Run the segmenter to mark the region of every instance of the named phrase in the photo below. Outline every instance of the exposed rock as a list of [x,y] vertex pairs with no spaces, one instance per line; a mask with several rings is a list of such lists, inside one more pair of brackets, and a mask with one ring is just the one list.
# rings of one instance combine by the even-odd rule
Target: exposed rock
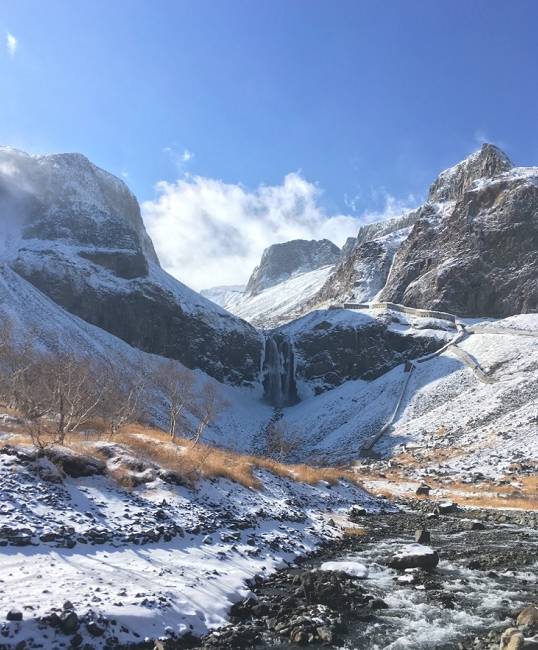
[[474,153],[463,161],[441,173],[431,186],[428,199],[433,202],[450,201],[455,201],[460,199],[476,180],[484,178],[491,178],[511,169],[513,165],[507,156],[497,146],[485,143],[480,150]]
[[63,633],[68,634],[73,634],[77,630],[79,626],[79,622],[77,614],[73,611],[68,611],[60,617],[60,627]]
[[1,169],[15,169],[14,173],[0,173],[0,207],[2,218],[14,220],[7,230],[9,240],[0,242],[11,268],[67,310],[143,350],[178,359],[190,368],[200,368],[218,379],[235,383],[252,383],[257,379],[262,345],[261,338],[253,328],[181,284],[161,269],[151,242],[145,230],[136,199],[123,182],[97,167],[79,153],[36,157],[0,146],[0,162],[6,163]]
[[388,567],[403,570],[413,568],[420,568],[430,570],[434,569],[439,562],[439,556],[437,552],[429,547],[418,544],[412,544],[403,548],[394,555],[389,562]]
[[421,208],[420,217],[396,254],[389,279],[379,299],[421,308],[435,309],[467,316],[482,316],[500,317],[538,310],[538,286],[535,280],[538,274],[538,182],[538,168],[512,168],[506,156],[490,145],[485,145],[481,150],[439,177],[430,190],[430,202]]
[[415,532],[415,542],[418,544],[429,544],[431,541],[431,536],[429,531],[425,529],[417,529]]
[[378,223],[365,225],[360,228],[356,239],[348,239],[339,261],[321,289],[306,305],[310,308],[329,302],[369,302],[382,290],[385,284],[396,252],[401,244],[409,234],[412,226],[419,217],[419,213],[415,211],[398,218]]
[[6,620],[11,621],[22,621],[23,617],[22,612],[18,610],[14,609],[10,609],[12,610],[9,610],[6,616]]
[[443,341],[425,336],[405,336],[391,330],[381,321],[358,313],[346,312],[344,320],[338,310],[319,310],[277,330],[292,340],[295,357],[295,371],[296,377],[313,383],[315,392],[319,393],[337,386],[350,379],[374,379],[407,360],[419,357],[440,348]]
[[264,289],[275,285],[296,274],[309,271],[336,263],[340,255],[340,249],[327,239],[321,240],[295,240],[284,243],[272,245],[264,250],[260,264],[254,270],[246,286],[245,293],[255,295]]
[[442,502],[437,504],[435,508],[435,513],[444,515],[445,514],[450,514],[455,512],[459,509],[456,503],[450,502]]
[[425,484],[421,484],[416,490],[415,494],[418,496],[429,496],[429,494],[431,490],[430,486],[429,486]]
[[66,474],[72,477],[77,478],[103,474],[106,466],[104,462],[95,458],[74,453],[70,450],[58,447],[52,447],[47,450],[47,455],[55,464],[59,465]]
[[519,614],[516,621],[518,626],[538,630],[538,607],[533,605],[529,605],[522,610]]

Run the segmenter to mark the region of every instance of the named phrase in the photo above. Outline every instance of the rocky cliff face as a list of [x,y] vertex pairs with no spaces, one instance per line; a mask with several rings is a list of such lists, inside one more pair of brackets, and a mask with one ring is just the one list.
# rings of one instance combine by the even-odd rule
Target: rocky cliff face
[[410,231],[412,226],[418,218],[417,212],[413,211],[401,217],[378,223],[364,225],[359,230],[356,238],[349,238],[342,250],[342,254],[334,269],[321,288],[307,305],[313,307],[333,302],[371,302],[385,285],[395,253]]
[[428,199],[431,202],[454,201],[459,200],[477,179],[492,178],[502,173],[510,170],[513,166],[507,155],[494,145],[484,144],[480,150],[472,154],[463,161],[441,173],[430,188]]
[[453,168],[442,173],[432,186],[428,202],[420,211],[419,219],[397,253],[381,299],[405,304],[410,306],[445,310],[464,316],[480,316],[501,317],[538,310],[538,172],[538,168],[512,168],[508,158],[494,146],[484,145],[481,150]]
[[407,360],[416,358],[440,348],[443,344],[442,338],[417,334],[405,335],[391,329],[389,321],[362,313],[340,310],[318,310],[279,329],[278,335],[293,342],[295,373],[295,380],[308,382],[317,394],[340,385],[346,381],[358,379],[372,380]]
[[161,269],[151,242],[144,228],[137,201],[123,182],[95,166],[78,153],[36,157],[7,148],[0,148],[0,256],[18,273],[62,306],[85,320],[106,330],[142,350],[175,358],[191,368],[198,367],[220,380],[236,383],[251,383],[258,379],[263,341],[254,328],[220,308],[172,278]]
[[245,293],[253,296],[270,287],[282,282],[295,275],[313,270],[336,263],[340,255],[340,249],[327,239],[317,241],[295,240],[280,244],[276,244],[265,249],[259,266],[255,268],[247,284]]

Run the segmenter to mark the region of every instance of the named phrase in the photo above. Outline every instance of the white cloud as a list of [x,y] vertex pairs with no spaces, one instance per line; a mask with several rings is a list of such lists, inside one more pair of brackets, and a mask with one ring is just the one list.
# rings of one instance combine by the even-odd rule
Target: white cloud
[[162,149],[169,157],[173,164],[177,167],[180,173],[185,167],[186,163],[190,162],[194,158],[195,154],[187,148],[181,150],[176,147],[167,146]]
[[6,38],[6,45],[8,53],[11,58],[14,58],[17,50],[18,45],[18,41],[16,37],[7,31]]
[[157,198],[142,204],[142,211],[149,234],[152,238],[163,267],[178,279],[197,290],[218,285],[245,283],[260,259],[263,251],[269,245],[294,239],[329,239],[341,246],[348,236],[355,236],[361,223],[384,219],[394,215],[395,210],[404,211],[403,204],[387,196],[386,207],[382,212],[370,212],[358,217],[340,214],[328,216],[319,203],[320,189],[296,173],[289,173],[280,186],[261,186],[251,191],[242,186],[199,176],[186,176],[173,183],[163,181],[157,184]]

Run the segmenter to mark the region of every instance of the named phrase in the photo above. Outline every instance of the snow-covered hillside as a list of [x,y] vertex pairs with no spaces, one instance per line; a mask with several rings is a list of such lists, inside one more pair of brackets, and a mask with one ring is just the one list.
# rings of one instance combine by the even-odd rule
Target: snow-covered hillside
[[[453,458],[441,462],[448,473],[461,476],[473,470],[500,477],[511,463],[526,459],[538,459],[538,335],[538,314],[516,316],[498,321],[485,321],[467,325],[467,335],[456,345],[422,363],[416,363],[408,382],[392,428],[374,445],[374,450],[387,455],[395,453],[404,445],[411,444],[435,450],[448,448]],[[363,448],[382,428],[393,412],[408,376],[403,364],[373,381],[350,381],[319,396],[309,398],[286,410],[285,417],[290,426],[307,431],[312,451],[321,457],[341,460],[360,456]],[[461,349],[470,356],[470,364],[478,364],[478,368],[469,367],[459,354]],[[393,325],[400,330],[408,328],[405,317],[398,313],[399,324]],[[419,327],[421,319],[413,319]],[[429,327],[427,319],[421,327]]]
[[0,256],[20,275],[69,311],[113,334],[142,350],[175,358],[191,368],[200,368],[218,379],[237,384],[257,382],[262,345],[261,338],[252,327],[173,278],[162,269],[143,224],[138,203],[123,181],[100,169],[80,154],[34,156],[3,146],[0,150]]
[[295,275],[290,278],[264,289],[253,296],[246,292],[235,291],[231,288],[227,291],[220,291],[216,288],[201,293],[207,297],[213,300],[235,315],[240,317],[259,328],[270,329],[290,321],[302,314],[308,301],[318,292],[331,273],[333,266],[327,266]]
[[[104,360],[121,369],[127,375],[138,377],[142,368],[149,376],[162,365],[163,357],[139,351],[122,340],[66,311],[15,272],[7,264],[0,264],[0,324],[10,321],[13,325],[17,337],[21,340],[30,338],[34,345]],[[272,408],[261,402],[261,387],[249,388],[238,388],[217,382],[223,395],[231,405],[208,431],[208,438],[231,448],[247,450],[255,431],[271,418]],[[154,415],[156,422],[164,424],[161,400],[158,394],[150,391],[148,409]],[[213,379],[199,370],[195,373],[200,384]]]
[[[0,531],[0,612],[17,612],[22,620],[4,624],[1,643],[10,648],[39,648],[50,650],[61,648],[77,633],[83,646],[94,649],[114,647],[111,640],[123,644],[187,634],[197,635],[224,624],[231,606],[251,594],[246,582],[257,574],[266,576],[298,555],[314,549],[322,539],[331,539],[341,534],[328,515],[343,515],[357,503],[375,512],[381,508],[379,503],[353,484],[309,486],[262,471],[258,475],[265,489],[256,491],[223,479],[200,482],[194,489],[178,486],[157,477],[133,490],[124,490],[108,477],[99,475],[64,479],[55,464],[27,450],[16,453],[12,447],[1,447],[9,438],[0,425],[0,485],[2,524]],[[112,453],[110,462],[114,467],[116,444],[102,443]]]

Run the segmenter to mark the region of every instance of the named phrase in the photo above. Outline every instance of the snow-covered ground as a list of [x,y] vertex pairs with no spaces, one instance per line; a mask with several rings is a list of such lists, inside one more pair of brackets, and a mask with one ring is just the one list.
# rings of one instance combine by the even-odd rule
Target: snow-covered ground
[[[257,574],[266,575],[316,547],[320,540],[341,534],[329,520],[329,513],[344,514],[356,503],[372,511],[379,510],[379,503],[351,484],[309,486],[260,471],[257,476],[263,483],[262,491],[251,490],[226,480],[201,481],[194,490],[167,483],[160,478],[128,492],[104,476],[58,479],[58,471],[50,462],[21,459],[12,454],[0,453],[0,615],[3,620],[11,609],[22,613],[22,621],[7,623],[9,648],[32,637],[46,650],[67,647],[71,637],[42,620],[53,612],[65,618],[64,604],[77,613],[80,635],[94,648],[104,647],[107,637],[115,636],[123,643],[190,631],[197,635],[225,623],[229,607],[250,594],[245,581]],[[105,633],[94,637],[95,626]]]
[[[389,455],[410,443],[428,448],[449,448],[453,453],[453,459],[442,461],[447,472],[461,475],[473,468],[498,477],[513,461],[538,458],[538,314],[527,314],[493,322],[474,323],[470,334],[457,345],[486,371],[493,383],[484,383],[449,348],[439,356],[415,366],[392,429],[375,446],[376,451]],[[353,381],[318,396],[309,398],[286,410],[285,417],[292,426],[300,427],[307,431],[314,453],[326,458],[345,459],[358,456],[364,443],[380,430],[391,414],[406,376],[403,366],[399,366],[374,381]]]
[[214,301],[235,315],[240,317],[256,326],[269,329],[290,321],[301,313],[301,308],[318,292],[332,272],[334,266],[326,266],[314,270],[297,274],[277,284],[264,289],[254,296],[238,291],[231,287],[223,287],[207,290],[201,294]]

